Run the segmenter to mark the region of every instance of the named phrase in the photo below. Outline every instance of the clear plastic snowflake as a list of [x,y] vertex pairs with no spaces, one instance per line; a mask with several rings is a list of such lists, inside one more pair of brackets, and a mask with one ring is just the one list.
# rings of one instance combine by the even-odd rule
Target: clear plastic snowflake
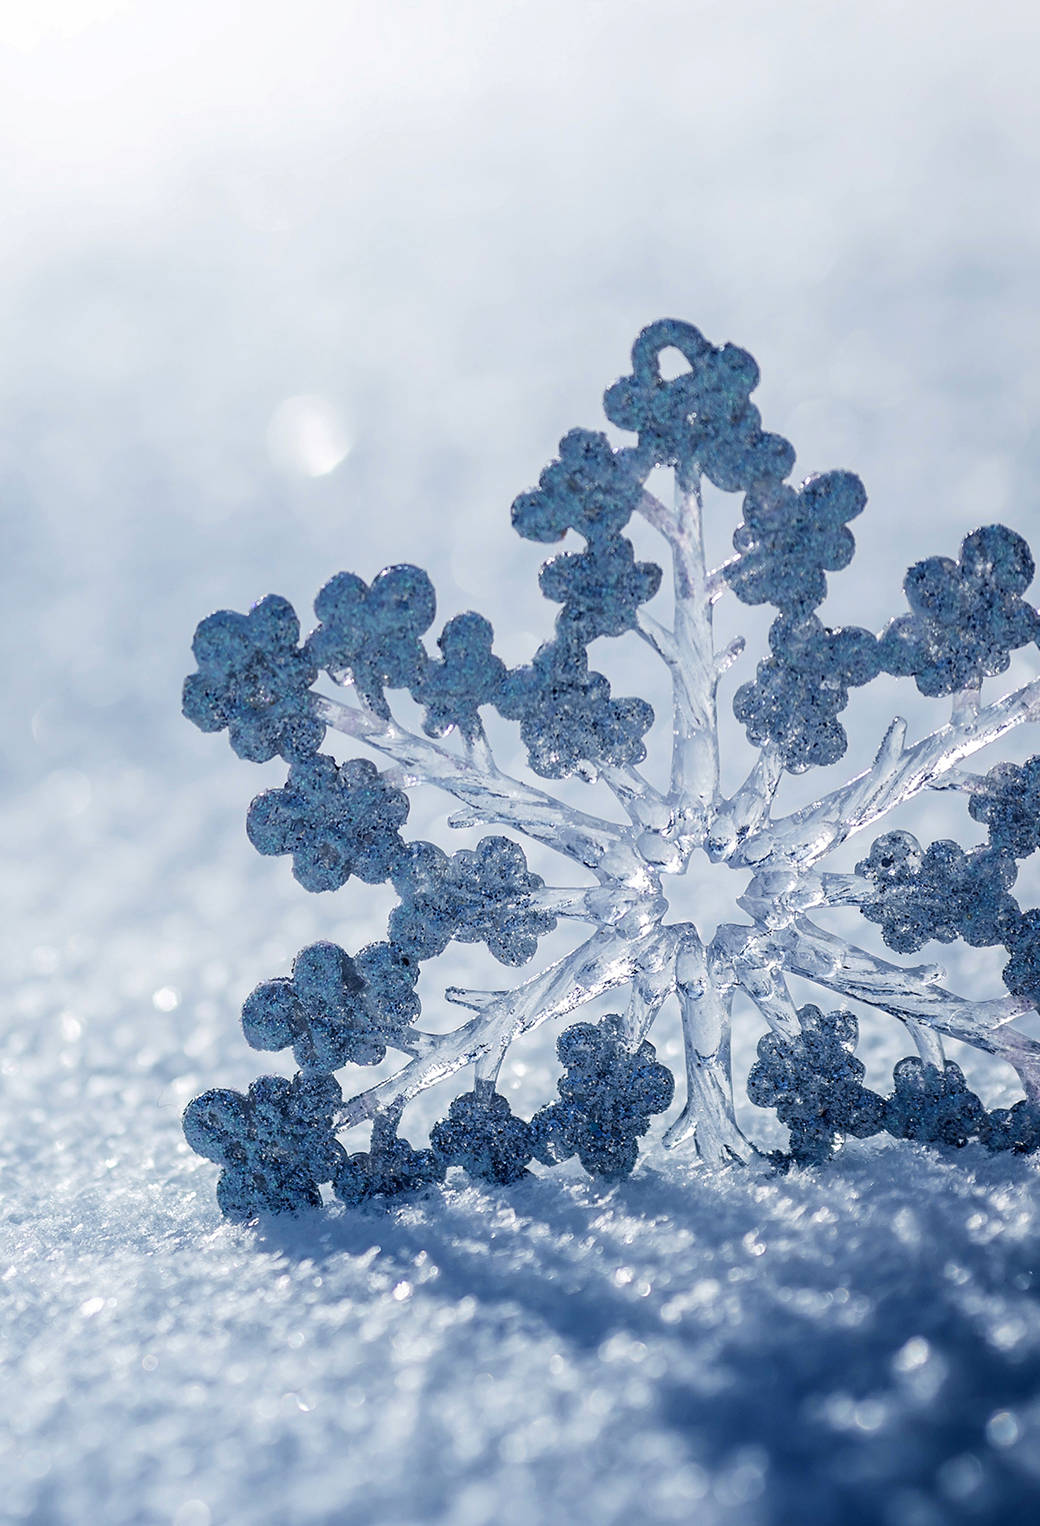
[[[272,594],[245,615],[222,610],[199,625],[183,710],[204,732],[225,729],[240,758],[289,763],[287,782],[252,801],[246,830],[259,853],[291,856],[293,875],[310,892],[389,882],[399,898],[383,941],[352,952],[320,941],[246,999],[241,1026],[253,1048],[293,1053],[296,1077],[262,1076],[245,1093],[211,1089],[187,1106],[183,1128],[193,1149],[222,1166],[217,1199],[233,1220],[320,1204],[323,1184],[350,1206],[424,1189],[454,1167],[497,1184],[575,1157],[592,1176],[615,1182],[633,1170],[640,1138],[673,1101],[674,1079],[647,1036],[664,1004],[677,1002],[685,1041],[685,1102],[665,1141],[690,1141],[710,1164],[750,1158],[755,1151],[734,1118],[729,1032],[734,996],[744,992],[769,1024],[747,1082],[750,1100],[775,1111],[791,1137],[781,1164],[823,1162],[845,1137],[874,1135],[1024,1152],[1040,1146],[1040,1047],[1013,1025],[1040,1003],[1040,910],[1022,912],[1012,893],[1019,861],[1040,846],[1040,758],[972,775],[963,760],[1040,713],[1040,679],[983,706],[981,682],[1007,670],[1013,651],[1040,638],[1040,615],[1024,598],[1035,568],[1025,541],[1001,525],[974,531],[954,559],[935,555],[911,567],[903,583],[909,609],[881,632],[824,626],[815,612],[827,594],[827,574],[848,566],[866,493],[855,474],[833,470],[790,485],[795,450],[764,429],[751,397],[759,376],[752,356],[678,321],[657,321],[635,340],[631,371],[605,393],[606,419],[636,440],[614,448],[604,433],[572,430],[535,488],[515,499],[511,521],[521,537],[552,544],[574,531],[585,543],[544,563],[539,586],[560,607],[553,636],[519,669],[495,656],[491,623],[475,612],[449,619],[428,650],[437,604],[429,577],[414,565],[389,566],[371,581],[340,572],[317,594],[317,627],[304,639],[290,603]],[[840,717],[854,689],[883,672],[914,679],[920,693],[952,701],[948,719],[911,746],[896,718],[867,769],[791,815],[773,810],[782,775],[839,761],[848,745]],[[445,997],[471,1014],[445,1033],[420,1027],[419,970],[455,941],[482,944],[508,969],[529,965],[560,917],[590,929],[566,957],[495,991],[446,990]],[[766,655],[732,701],[758,757],[732,796],[721,791],[717,685],[743,644],[716,651],[712,610],[724,596],[776,609]],[[855,907],[899,956],[937,940],[1006,947],[1005,995],[975,1002],[944,988],[941,970],[884,960],[820,927],[818,916],[836,906]],[[670,785],[657,789],[641,770],[654,711],[643,698],[619,698],[589,660],[589,643],[635,631],[671,677],[674,718]],[[514,1114],[496,1082],[513,1041],[615,991],[617,1012],[561,1031],[559,1092],[528,1120]],[[927,789],[960,790],[989,840],[969,849],[892,830],[874,838],[852,873],[827,872],[827,856]],[[745,917],[703,937],[695,923],[669,920],[667,884],[697,857],[752,876],[738,903]],[[491,711],[518,725],[533,776],[605,781],[617,803],[616,820],[580,808],[498,767],[481,718]],[[897,1064],[891,1097],[866,1088],[850,1001],[901,1020],[917,1052]],[[493,830],[456,854],[405,836],[411,787],[432,784],[464,807],[450,824]],[[1016,1106],[988,1113],[942,1050],[947,1035],[1009,1062],[1026,1094]],[[732,558],[710,571],[702,537],[703,483],[743,497]],[[675,618],[668,628],[644,608],[662,588],[662,567],[638,560],[625,530],[634,514],[657,530],[670,559]],[[449,1077],[461,1088],[421,1149],[397,1132],[407,1103]],[[549,847],[585,871],[587,888],[551,887],[528,868],[521,837]],[[369,756],[339,763],[321,750],[327,728],[345,734],[391,762],[382,772]],[[393,1074],[345,1098],[338,1072],[382,1062],[400,1056]],[[393,691],[406,691],[424,712],[423,735],[394,717]],[[811,981],[836,1009],[793,1003],[790,976]],[[348,1155],[338,1133],[370,1121],[368,1149]],[[665,468],[675,480],[672,507],[647,488]],[[314,691],[322,673],[349,694],[341,701]],[[683,357],[679,375],[662,374],[663,352]]]

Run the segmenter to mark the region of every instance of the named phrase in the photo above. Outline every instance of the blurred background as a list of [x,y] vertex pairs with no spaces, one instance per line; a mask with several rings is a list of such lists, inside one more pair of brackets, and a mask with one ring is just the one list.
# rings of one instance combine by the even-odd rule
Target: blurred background
[[969,519],[1004,516],[1026,529],[1038,467],[1039,19],[1026,3],[810,3],[425,0],[151,4],[122,0],[5,0],[0,9],[3,597],[17,660],[5,665],[5,764],[20,785],[58,767],[91,770],[202,750],[177,717],[177,689],[195,619],[219,602],[244,607],[273,581],[302,609],[330,571],[406,558],[432,568],[444,611],[489,596],[503,573],[526,586],[539,554],[509,534],[508,503],[535,479],[566,427],[601,423],[600,397],[645,321],[672,314],[751,349],[761,364],[764,420],[796,442],[802,471],[841,464],[861,472],[872,500],[859,534],[865,620],[895,612],[898,579],[868,597],[898,534],[898,560],[954,547]]
[[[180,691],[198,618],[276,590],[292,599],[307,627],[312,596],[331,573],[411,560],[431,570],[443,618],[474,605],[494,619],[503,656],[526,661],[552,621],[535,583],[543,552],[511,534],[509,503],[535,480],[567,428],[601,426],[601,391],[626,368],[634,334],[657,316],[679,316],[757,356],[764,424],[795,442],[799,470],[853,468],[870,492],[854,567],[833,583],[824,616],[878,627],[902,606],[899,584],[909,561],[955,550],[968,529],[998,519],[1035,538],[1040,457],[1040,10],[1025,0],[787,0],[297,0],[293,1],[0,0],[0,575],[4,633],[2,767],[4,1035],[0,1072],[17,1127],[8,1145],[10,1198],[34,1203],[44,1173],[54,1192],[37,1228],[67,1279],[66,1245],[76,1222],[105,1256],[168,1222],[211,1225],[211,1171],[193,1175],[176,1127],[180,1106],[202,1084],[245,1084],[258,1070],[235,1022],[242,996],[312,938],[341,936],[354,947],[380,933],[380,896],[356,897],[349,914],[299,890],[282,860],[258,860],[241,826],[251,792],[281,780],[278,764],[253,770],[180,718]],[[98,1395],[90,1369],[110,1360],[111,1339],[86,1354],[72,1322],[67,1347],[39,1360],[61,1390],[77,1351],[105,1457],[130,1402],[118,1386]],[[79,1449],[47,1506],[28,1469],[14,1518],[87,1520],[93,1510]],[[171,1489],[125,1518],[211,1526],[205,1499]],[[849,724],[858,769],[888,715],[868,704]],[[435,831],[433,807],[415,804],[414,835]],[[22,1423],[65,1434],[45,1405]],[[622,643],[620,692],[640,692]],[[504,1494],[487,1503],[487,1519],[506,1520]],[[723,553],[737,507],[715,533]]]

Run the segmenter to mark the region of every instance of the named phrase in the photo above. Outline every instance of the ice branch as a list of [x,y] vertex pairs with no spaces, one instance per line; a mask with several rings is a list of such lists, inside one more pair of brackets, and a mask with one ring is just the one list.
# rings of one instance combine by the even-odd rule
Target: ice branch
[[741,636],[732,639],[722,651],[716,656],[716,679],[721,678],[737,661],[743,654],[746,648],[746,639]]
[[739,985],[761,1012],[773,1031],[788,1039],[796,1038],[800,1031],[796,1010],[784,977],[783,965],[770,934],[762,929],[738,924],[722,924],[717,929],[709,951],[709,956],[715,968],[727,967],[730,983]]
[[342,1126],[351,1127],[394,1105],[404,1105],[421,1092],[470,1064],[478,1063],[484,1071],[496,1067],[508,1046],[522,1033],[567,1014],[602,993],[631,981],[635,970],[654,957],[658,942],[673,935],[658,930],[637,941],[627,941],[600,931],[571,954],[510,992],[452,992],[452,998],[461,1004],[478,1007],[478,1015],[447,1034],[435,1036],[428,1052],[407,1063],[394,1075],[350,1100],[339,1115]]
[[783,758],[775,743],[767,743],[760,751],[752,768],[744,782],[730,800],[721,802],[711,822],[705,845],[709,858],[714,862],[728,859],[749,834],[758,830],[767,818],[784,770]]
[[625,810],[634,826],[642,830],[666,832],[673,822],[673,811],[669,800],[656,789],[637,768],[601,765],[600,776]]
[[636,617],[636,632],[656,654],[668,668],[672,676],[680,663],[680,656],[674,633],[660,621],[644,610],[640,610]]
[[700,835],[717,798],[719,764],[716,707],[718,674],[713,637],[711,600],[707,597],[702,525],[702,503],[698,486],[686,490],[676,476],[676,508],[670,512],[652,494],[644,493],[639,510],[667,538],[672,552],[675,612],[673,632],[667,632],[645,617],[639,629],[669,665],[673,683],[674,734],[671,789],[680,803],[683,835]]
[[730,586],[728,572],[740,562],[740,556],[733,556],[706,575],[705,583],[705,596],[712,604],[716,603],[723,594],[728,591]]
[[642,516],[670,542],[675,542],[681,534],[681,526],[676,512],[665,504],[652,493],[644,489],[637,507]]
[[[596,887],[594,892],[584,888],[545,887],[530,894],[529,899],[532,905],[557,917],[566,917],[600,924],[603,920],[596,894],[603,894],[605,887]],[[605,892],[613,899],[616,894],[613,886]]]
[[979,1048],[1013,1065],[1032,1101],[1040,1101],[1040,1045],[1008,1024],[1034,1010],[1026,1000],[1010,996],[982,1001],[970,1001],[938,985],[927,967],[905,968],[890,963],[840,939],[804,919],[774,936],[791,970],[820,985]]
[[980,708],[981,682],[963,688],[953,695],[951,703],[951,726],[959,727],[972,722],[978,714]]
[[640,936],[659,922],[667,906],[662,894],[649,895],[642,888],[635,890],[611,883],[585,888],[545,888],[530,893],[531,904],[558,917],[565,917],[591,922],[603,928],[618,928],[627,936]]
[[490,749],[479,764],[473,757],[464,757],[369,711],[321,696],[316,699],[316,713],[332,728],[360,740],[394,760],[404,783],[436,785],[465,804],[471,821],[510,826],[576,860],[593,870],[621,879],[639,864],[630,844],[630,830],[563,804],[547,793],[500,772],[490,759]]
[[929,787],[937,791],[953,791],[974,794],[988,795],[992,798],[999,798],[1000,791],[994,789],[986,775],[952,767],[947,773],[932,782]]
[[924,789],[939,787],[939,780],[965,758],[1002,737],[1020,723],[1040,719],[1040,678],[975,712],[970,706],[960,708],[959,718],[922,739],[912,747],[904,748],[905,722],[898,719],[891,724],[871,769],[809,806],[750,835],[736,852],[735,861],[748,865],[812,864],[827,852]]
[[720,1165],[736,1160],[748,1160],[755,1152],[735,1121],[730,1056],[732,984],[719,979],[695,930],[689,927],[680,949],[676,967],[676,985],[682,1021],[687,1080],[687,1098],[681,1114],[665,1135],[665,1144],[672,1148],[692,1136],[699,1155],[709,1164]]
[[476,728],[472,735],[466,737],[465,742],[467,759],[475,768],[486,775],[493,775],[499,772],[492,748],[483,726],[478,719]]
[[945,1055],[940,1034],[929,1026],[904,1014],[902,1020],[918,1051],[918,1055],[924,1064],[933,1066],[941,1075],[945,1069]]
[[630,999],[624,1019],[624,1030],[628,1046],[634,1053],[648,1034],[661,1007],[674,990],[676,947],[681,935],[677,928],[661,929],[661,935],[651,942],[646,958],[632,974]]

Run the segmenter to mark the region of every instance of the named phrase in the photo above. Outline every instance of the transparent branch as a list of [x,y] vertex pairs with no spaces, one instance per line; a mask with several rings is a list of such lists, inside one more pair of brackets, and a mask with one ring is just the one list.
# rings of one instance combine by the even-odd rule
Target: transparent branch
[[449,1000],[477,1009],[477,1015],[448,1034],[433,1036],[429,1051],[414,1058],[394,1075],[348,1101],[340,1113],[340,1123],[348,1128],[376,1115],[390,1105],[403,1105],[423,1091],[470,1064],[478,1063],[484,1072],[498,1065],[507,1047],[522,1033],[564,1015],[609,990],[629,982],[636,968],[652,955],[663,933],[656,931],[635,942],[625,940],[601,930],[571,954],[512,991],[486,992],[447,991]]
[[625,1038],[629,1048],[634,1052],[648,1034],[661,1007],[674,989],[676,948],[681,935],[679,928],[660,929],[660,935],[653,941],[643,962],[633,971],[629,1004],[624,1017]]
[[435,785],[466,804],[470,821],[510,826],[605,875],[624,880],[634,869],[641,879],[641,868],[629,841],[630,830],[566,805],[547,793],[498,771],[490,759],[485,767],[369,711],[321,696],[316,698],[316,713],[332,728],[360,740],[394,760],[404,781],[414,785],[426,783]]
[[747,1160],[756,1152],[735,1121],[730,1054],[732,984],[718,979],[695,928],[688,927],[676,961],[676,986],[682,1022],[687,1082],[687,1098],[681,1114],[665,1135],[665,1143],[671,1148],[692,1137],[698,1154],[709,1164],[720,1165],[736,1160]]
[[530,894],[531,904],[556,916],[591,922],[603,928],[611,927],[621,929],[626,936],[640,936],[659,923],[667,904],[662,895],[650,896],[642,889],[636,890],[610,883],[586,888],[545,887]]
[[672,794],[678,803],[682,834],[699,837],[717,800],[719,771],[716,702],[718,674],[713,634],[711,601],[707,598],[702,523],[702,502],[698,485],[686,490],[676,476],[676,507],[670,512],[652,494],[644,493],[639,510],[667,538],[672,554],[675,614],[673,632],[667,632],[648,616],[641,619],[639,629],[670,668],[673,685],[673,729]]
[[803,920],[776,937],[791,970],[823,986],[903,1018],[907,1018],[999,1057],[1014,1066],[1031,1101],[1040,1101],[1040,1045],[1008,1024],[1034,1010],[1026,1000],[1010,996],[982,1001],[970,1001],[937,985],[938,972],[928,967],[906,968],[893,965]]
[[783,758],[775,743],[767,743],[760,751],[746,779],[731,799],[720,803],[711,821],[705,844],[706,853],[713,862],[728,860],[741,843],[752,833],[757,831],[767,819],[784,770]]
[[729,971],[730,983],[738,985],[758,1008],[774,1032],[789,1040],[799,1036],[800,1027],[795,1006],[786,983],[783,963],[769,934],[761,929],[735,924],[723,924],[717,928],[710,950],[710,957],[716,969],[724,964]]
[[730,587],[728,573],[740,560],[740,556],[733,556],[707,574],[705,581],[705,596],[712,604],[716,603],[723,594],[729,591]]
[[628,766],[600,765],[600,776],[625,810],[634,826],[640,829],[666,833],[672,825],[674,814],[670,801],[655,788],[636,767]]
[[675,510],[669,507],[648,490],[644,489],[637,507],[639,513],[670,542],[675,542],[681,533],[681,526]]
[[904,748],[906,723],[898,718],[890,725],[872,768],[811,805],[750,835],[736,852],[734,860],[747,865],[793,863],[810,865],[842,842],[926,788],[934,788],[941,777],[969,755],[994,742],[1021,723],[1040,719],[1040,678],[977,711],[968,710],[959,720],[935,731],[910,748]]

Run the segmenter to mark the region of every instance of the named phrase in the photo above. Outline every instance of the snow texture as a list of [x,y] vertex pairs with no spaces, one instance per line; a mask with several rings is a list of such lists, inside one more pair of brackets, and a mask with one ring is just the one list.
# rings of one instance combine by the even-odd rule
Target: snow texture
[[[427,568],[441,607],[424,635],[430,698],[406,702],[408,730],[451,748],[490,643],[479,626],[437,645],[458,615],[485,608],[508,673],[559,634],[537,578],[543,560],[629,540],[635,565],[663,563],[643,517],[518,541],[508,506],[575,422],[599,433],[599,394],[649,314],[690,313],[712,338],[747,340],[761,360],[760,425],[798,443],[798,475],[849,465],[871,490],[863,513],[829,526],[821,625],[878,632],[901,613],[904,569],[958,551],[972,527],[1002,522],[1036,546],[1036,17],[1020,5],[945,6],[942,21],[899,7],[644,6],[519,6],[488,28],[485,5],[347,7],[241,8],[190,2],[172,13],[125,5],[88,26],[85,6],[15,8],[2,24],[0,115],[20,158],[4,162],[3,585],[13,659],[5,665],[0,1444],[4,1519],[42,1526],[304,1526],[601,1522],[930,1526],[1031,1517],[1040,1485],[1039,1124],[1009,1065],[951,1039],[947,1053],[1009,1147],[849,1137],[826,1164],[709,1169],[661,1140],[685,1104],[680,1019],[662,1010],[649,1042],[679,1084],[623,1181],[591,1180],[577,1155],[501,1187],[423,1154],[464,1079],[412,1102],[395,1148],[351,1131],[323,1212],[230,1225],[213,1200],[220,1165],[190,1151],[179,1124],[190,1097],[215,1086],[245,1098],[258,1070],[292,1079],[293,1046],[257,1057],[236,1020],[256,983],[293,982],[296,955],[332,943],[380,990],[380,1027],[448,1026],[440,988],[510,986],[526,973],[457,938],[418,972],[388,942],[395,892],[360,882],[308,896],[280,856],[258,857],[241,830],[250,792],[278,790],[305,756],[247,765],[176,713],[194,621],[275,587],[300,611],[337,566],[371,581],[394,560]],[[1036,728],[1023,724],[978,758],[976,783],[925,795],[853,840],[832,871],[850,876],[886,831],[1015,857],[1015,903],[1040,904],[1028,813]],[[782,780],[798,810],[869,761],[891,715],[905,714],[911,745],[952,705],[887,672],[847,692],[844,759]],[[837,1090],[888,1095],[908,1047],[899,1021],[792,976],[795,1011],[854,1012],[857,1046],[823,1033]],[[932,941],[901,955],[854,905],[838,905],[827,930],[894,965],[942,959],[950,987],[975,1003],[1001,999],[1004,946]],[[720,651],[744,633],[748,651],[721,680],[718,715],[729,797],[754,760],[731,700],[767,656],[772,607],[742,602],[733,589],[716,604]],[[560,1032],[625,1008],[611,997],[524,1037],[496,1084],[516,1120],[563,1102]],[[589,669],[653,708],[645,769],[667,748],[671,697],[634,632],[592,643]],[[677,922],[736,923],[751,879],[698,856],[668,883]],[[790,1147],[787,1125],[743,1096],[768,1025],[741,999],[732,1012],[737,1124],[768,1153]],[[372,1030],[367,1006],[318,998],[320,958],[280,1015],[321,1043]],[[445,826],[429,790],[413,790],[401,836],[455,854],[507,829]],[[732,531],[755,516],[709,485],[704,510],[712,566],[733,558]],[[611,814],[609,785],[532,775],[576,810]],[[936,1121],[957,1078],[921,1065],[902,1088],[927,1092]],[[985,694],[1033,682],[1037,648],[1024,646]],[[491,737],[511,773],[527,766],[517,722]],[[560,912],[537,957],[564,958],[576,924]],[[527,873],[558,887],[557,854],[527,844]],[[1027,985],[1040,941],[1028,912],[1018,940]],[[835,568],[844,529],[856,536],[855,561]],[[322,739],[339,764],[362,749]],[[607,423],[610,450],[639,436]],[[361,1073],[382,1082],[400,1055]]]

